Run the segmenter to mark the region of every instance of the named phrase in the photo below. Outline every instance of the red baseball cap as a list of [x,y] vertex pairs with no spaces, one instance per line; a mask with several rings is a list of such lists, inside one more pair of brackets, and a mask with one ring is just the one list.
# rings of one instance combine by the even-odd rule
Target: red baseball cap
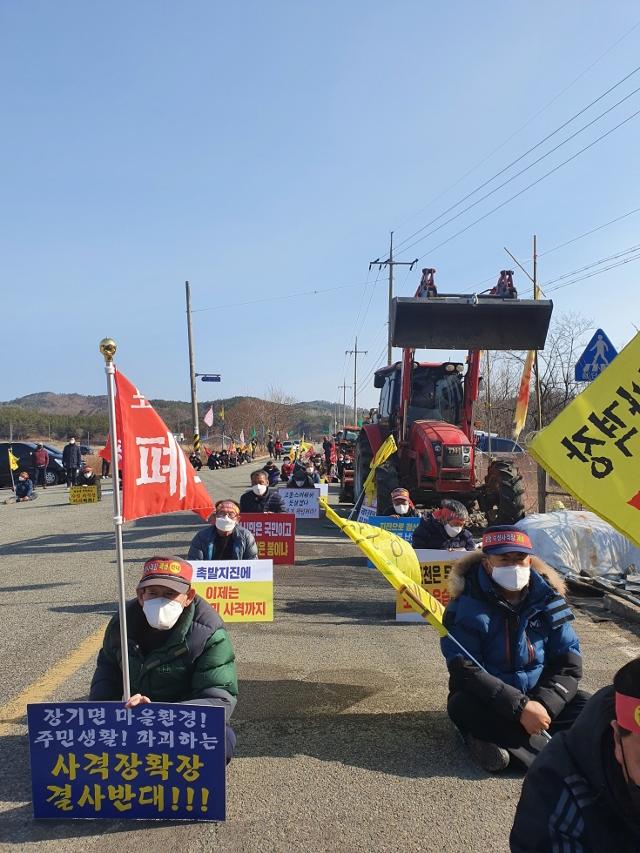
[[167,587],[178,592],[188,592],[192,579],[192,567],[190,563],[177,557],[152,557],[144,563],[142,578],[136,587],[140,589],[153,585],[158,585]]

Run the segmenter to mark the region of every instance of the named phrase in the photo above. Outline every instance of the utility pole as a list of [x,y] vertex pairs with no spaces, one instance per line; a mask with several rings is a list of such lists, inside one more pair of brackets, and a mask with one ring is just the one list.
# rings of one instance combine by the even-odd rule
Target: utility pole
[[187,280],[185,283],[186,297],[186,308],[188,337],[189,359],[191,394],[193,433],[193,442],[194,452],[199,452],[200,448],[199,421],[198,415],[196,385],[196,380],[192,334],[191,307],[191,301],[190,284]]
[[355,341],[355,349],[350,351],[345,351],[345,354],[350,355],[354,355],[354,370],[353,393],[354,426],[358,424],[357,417],[357,361],[358,355],[368,354],[368,351],[358,350],[357,335]]
[[393,230],[390,233],[390,248],[388,260],[381,261],[379,258],[369,263],[369,271],[373,266],[378,265],[380,271],[383,266],[388,266],[388,333],[387,356],[388,364],[392,364],[392,339],[391,318],[394,280],[394,266],[408,266],[411,271],[418,261],[417,258],[410,262],[395,261],[393,257]]
[[346,427],[346,389],[352,387],[347,385],[345,380],[341,386],[338,386],[338,391],[343,390],[343,418],[342,416],[343,431]]

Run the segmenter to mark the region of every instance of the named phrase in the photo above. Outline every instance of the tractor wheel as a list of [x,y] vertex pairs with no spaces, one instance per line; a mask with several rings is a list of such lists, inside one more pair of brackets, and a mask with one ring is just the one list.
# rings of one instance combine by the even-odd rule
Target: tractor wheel
[[525,515],[524,501],[524,490],[523,479],[518,470],[511,463],[503,461],[494,461],[490,464],[485,481],[485,492],[482,502],[483,508],[489,525],[514,524]]
[[364,433],[359,436],[355,450],[353,490],[354,491],[353,502],[355,504],[362,492],[365,481],[369,473],[373,454],[369,441]]
[[399,486],[399,476],[395,461],[389,460],[377,468],[375,473],[376,477],[377,509],[377,514],[383,516],[391,515],[394,511],[390,493]]

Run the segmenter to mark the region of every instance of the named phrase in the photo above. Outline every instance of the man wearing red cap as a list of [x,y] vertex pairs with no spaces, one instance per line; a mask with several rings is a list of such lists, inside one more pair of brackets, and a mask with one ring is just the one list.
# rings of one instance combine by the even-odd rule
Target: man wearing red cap
[[[227,724],[235,706],[238,689],[234,652],[222,618],[210,605],[197,595],[191,585],[192,567],[188,562],[174,557],[153,557],[144,564],[143,574],[136,591],[136,598],[126,604],[131,699],[126,703],[128,707],[155,701],[162,702],[220,706],[224,708]],[[115,614],[107,627],[90,690],[90,699],[97,701],[119,700],[123,696],[119,616]],[[232,757],[235,745],[235,734],[228,724],[226,734],[227,762]]]
[[411,517],[418,517],[418,513],[410,497],[410,493],[406,488],[398,487],[391,491],[390,495],[393,509],[392,517],[406,518]]
[[640,849],[640,657],[624,665],[614,676],[613,683],[594,694],[571,729],[553,740],[538,757],[526,776],[510,839],[513,853],[542,853],[548,851],[607,853],[637,853]]
[[473,758],[489,773],[504,770],[513,758],[528,767],[534,759],[541,739],[531,737],[547,730],[552,735],[573,723],[588,697],[577,689],[583,669],[579,642],[571,624],[574,617],[564,598],[564,583],[554,570],[532,554],[533,549],[528,536],[515,526],[487,528],[482,538],[482,549],[454,562],[449,579],[451,601],[445,611],[444,624],[450,634],[475,658],[475,663],[447,636],[440,641],[450,674],[447,712],[462,734]]
[[214,512],[210,519],[210,525],[197,533],[192,540],[188,553],[188,560],[251,560],[258,559],[258,549],[253,534],[239,524],[240,514],[240,505],[231,499],[223,499],[216,503]]

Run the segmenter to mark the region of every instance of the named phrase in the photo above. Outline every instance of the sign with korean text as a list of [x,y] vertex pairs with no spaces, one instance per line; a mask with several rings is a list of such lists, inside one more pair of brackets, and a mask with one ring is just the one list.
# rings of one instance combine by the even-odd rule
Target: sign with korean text
[[252,532],[258,547],[259,559],[271,559],[274,564],[291,565],[295,564],[295,530],[296,520],[294,514],[256,513],[242,513],[240,520],[241,525]]
[[224,709],[210,706],[152,703],[126,709],[121,702],[34,703],[27,706],[34,816],[38,819],[151,819],[205,821],[225,820],[225,726]]
[[305,488],[286,488],[278,491],[278,493],[282,498],[287,513],[293,513],[297,519],[304,518],[320,518],[319,492],[317,489]]
[[193,568],[193,576],[192,585],[196,592],[218,612],[225,622],[264,622],[273,621],[273,563],[271,559],[261,559],[244,561],[189,561]]
[[[373,516],[366,522],[373,526],[382,528],[391,532],[410,543],[412,542],[413,533],[421,520],[421,516],[413,517]],[[373,568],[375,567],[371,560],[368,560],[368,567]]]
[[363,503],[360,507],[357,518],[357,521],[361,523],[372,523],[373,518],[377,517],[377,507],[375,498],[373,504]]
[[69,487],[69,503],[72,504],[95,503],[101,500],[101,491],[99,483],[94,485],[76,486]]
[[[454,562],[469,552],[463,551],[457,551],[422,549],[417,549],[416,554],[420,563],[421,579],[420,586],[428,592],[445,607],[449,603],[450,597],[448,589],[448,579]],[[396,592],[396,621],[407,622],[423,622],[422,617],[404,600],[400,594]]]
[[638,475],[640,452],[640,334],[637,334],[608,367],[545,428],[536,435],[529,449],[535,460],[575,497],[626,536],[640,546],[640,479]]

